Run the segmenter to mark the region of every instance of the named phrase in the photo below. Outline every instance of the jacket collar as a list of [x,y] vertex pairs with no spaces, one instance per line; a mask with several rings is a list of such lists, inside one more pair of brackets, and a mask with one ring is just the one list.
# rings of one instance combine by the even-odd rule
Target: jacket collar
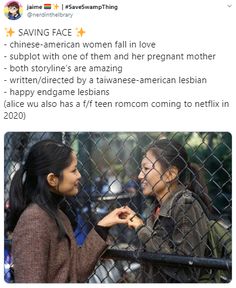
[[168,197],[165,202],[161,205],[160,210],[160,214],[158,215],[165,217],[170,217],[171,208],[173,204],[174,199],[178,196],[176,195],[182,194],[187,191],[189,191],[183,185],[179,185],[175,191],[169,192],[170,194],[169,193]]

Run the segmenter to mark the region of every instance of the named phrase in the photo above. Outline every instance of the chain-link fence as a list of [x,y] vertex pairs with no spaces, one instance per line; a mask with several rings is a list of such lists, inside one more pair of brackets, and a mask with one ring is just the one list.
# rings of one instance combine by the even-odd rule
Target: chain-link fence
[[[69,132],[63,133],[53,132],[42,133],[36,132],[22,133],[6,133],[5,138],[5,212],[8,208],[8,199],[11,180],[15,172],[24,161],[26,155],[32,145],[42,139],[53,139],[71,146],[78,155],[78,168],[82,176],[79,194],[75,197],[65,199],[61,208],[70,219],[78,245],[82,245],[88,233],[95,224],[110,211],[115,208],[127,205],[131,208],[146,221],[151,217],[154,201],[152,197],[144,197],[139,177],[140,169],[140,164],[147,146],[159,139],[173,139],[185,146],[189,156],[189,162],[197,163],[204,173],[211,201],[212,213],[216,223],[223,222],[225,231],[230,234],[219,236],[218,243],[227,242],[231,237],[231,218],[232,214],[231,197],[232,193],[231,188],[231,135],[227,133],[172,133],[148,132],[122,133],[81,133]],[[192,271],[203,271],[213,276],[210,282],[214,282],[216,273],[219,281],[229,282],[231,278],[231,245],[221,248],[227,252],[217,258],[214,253],[208,254],[201,258],[176,252],[170,254],[163,251],[151,251],[142,246],[137,232],[123,225],[116,225],[110,229],[109,233],[113,240],[113,244],[98,263],[88,282],[92,283],[149,282],[170,282],[174,279],[182,280],[181,275],[186,274],[190,275]],[[10,281],[11,276],[9,270],[9,266],[11,262],[10,242],[6,234],[5,247],[5,280]],[[200,242],[198,246],[204,245]],[[197,219],[198,223],[202,219]],[[197,227],[193,225],[193,230]]]

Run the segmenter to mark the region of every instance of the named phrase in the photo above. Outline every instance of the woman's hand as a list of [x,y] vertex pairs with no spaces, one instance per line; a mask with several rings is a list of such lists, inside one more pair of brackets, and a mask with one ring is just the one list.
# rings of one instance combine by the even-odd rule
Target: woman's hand
[[139,227],[143,225],[144,225],[144,223],[142,219],[137,216],[137,214],[133,214],[135,215],[129,216],[128,226],[131,228],[137,229]]
[[145,224],[144,223],[143,221],[133,210],[126,206],[126,207],[128,210],[128,216],[127,214],[128,222],[128,227],[131,228],[137,229],[139,227]]
[[126,224],[127,226],[129,219],[129,214],[131,209],[127,207],[120,207],[122,208],[117,208],[115,209],[103,218],[96,224],[103,227],[112,227],[113,225],[120,224]]

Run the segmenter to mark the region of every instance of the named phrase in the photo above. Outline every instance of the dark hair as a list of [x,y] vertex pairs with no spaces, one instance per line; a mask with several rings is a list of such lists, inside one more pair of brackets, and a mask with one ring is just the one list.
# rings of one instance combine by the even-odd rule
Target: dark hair
[[178,169],[178,177],[177,179],[180,184],[183,185],[197,195],[198,199],[200,197],[201,201],[206,205],[209,211],[211,211],[211,203],[210,199],[208,195],[208,191],[206,183],[202,172],[202,168],[197,165],[193,163],[189,163],[188,159],[188,155],[186,150],[184,146],[172,139],[171,140],[167,139],[162,139],[153,143],[147,150],[153,154],[164,170],[167,170],[169,167],[174,166]]
[[50,173],[54,173],[61,180],[63,176],[63,170],[70,165],[72,160],[71,156],[72,150],[70,147],[52,140],[43,140],[32,146],[26,159],[25,163],[15,174],[11,182],[9,199],[10,211],[7,221],[7,231],[13,231],[23,211],[32,203],[36,203],[50,215],[56,222],[59,228],[59,238],[62,238],[65,234],[63,226],[57,214],[58,210],[56,198],[57,197],[55,193],[51,192],[47,180],[47,175]]
[[16,7],[18,10],[18,12],[20,7],[19,4],[16,2],[10,2],[8,5],[8,7]]

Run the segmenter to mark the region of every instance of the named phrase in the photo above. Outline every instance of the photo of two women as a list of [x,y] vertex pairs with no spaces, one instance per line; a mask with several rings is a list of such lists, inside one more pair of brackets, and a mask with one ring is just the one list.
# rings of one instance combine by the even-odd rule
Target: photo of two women
[[5,185],[4,198],[5,229],[4,242],[4,278],[7,283],[227,283],[231,281],[232,255],[232,138],[230,133],[223,132],[60,132],[10,132],[5,134],[4,169],[4,181]]

